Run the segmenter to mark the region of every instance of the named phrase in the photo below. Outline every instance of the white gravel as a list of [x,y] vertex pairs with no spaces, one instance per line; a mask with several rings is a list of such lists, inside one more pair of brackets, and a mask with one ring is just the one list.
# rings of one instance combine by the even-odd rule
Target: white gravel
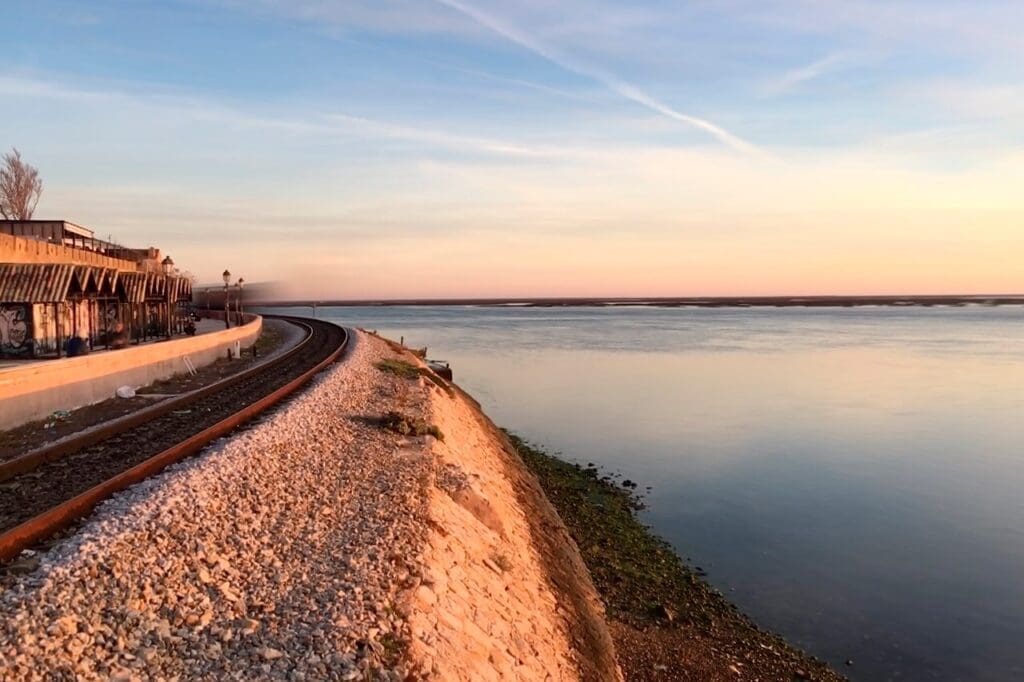
[[[407,674],[395,653],[410,632],[393,607],[397,591],[416,582],[419,556],[426,536],[426,486],[432,465],[425,451],[367,422],[425,388],[372,369],[373,362],[391,353],[383,344],[359,334],[349,359],[320,376],[315,386],[249,430],[106,502],[78,533],[46,553],[38,570],[10,581],[0,600],[0,679],[353,679],[367,676],[401,679]],[[425,402],[417,396],[408,410]]]

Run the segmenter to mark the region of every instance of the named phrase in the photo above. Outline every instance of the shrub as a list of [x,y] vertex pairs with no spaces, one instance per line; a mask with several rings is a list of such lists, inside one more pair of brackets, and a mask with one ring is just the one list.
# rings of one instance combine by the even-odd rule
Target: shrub
[[406,379],[416,379],[420,374],[420,368],[408,362],[397,359],[386,359],[376,363],[375,366],[381,371]]
[[454,396],[454,391],[449,384],[430,369],[417,366],[403,360],[397,359],[385,359],[374,364],[381,371],[409,380],[413,380],[419,376],[423,376],[443,390],[450,396]]
[[421,436],[430,435],[441,441],[445,440],[443,434],[437,426],[429,423],[420,418],[411,416],[395,411],[389,411],[381,418],[381,425],[388,430],[403,435]]

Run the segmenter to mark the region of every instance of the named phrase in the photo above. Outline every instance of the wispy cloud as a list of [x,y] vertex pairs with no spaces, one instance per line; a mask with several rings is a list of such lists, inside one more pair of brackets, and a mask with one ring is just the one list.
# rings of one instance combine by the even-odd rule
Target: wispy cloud
[[562,156],[568,153],[567,150],[547,147],[531,146],[505,141],[408,126],[343,114],[331,114],[326,116],[327,120],[337,123],[343,129],[357,129],[361,132],[379,137],[416,142],[464,151],[473,151],[505,155],[528,157],[545,157]]
[[763,89],[766,94],[773,95],[780,95],[790,91],[805,83],[819,78],[849,65],[852,59],[851,52],[836,52],[827,55],[813,62],[790,70],[766,83]]
[[1019,59],[1024,52],[1024,43],[1020,40],[1021,12],[1019,3],[1002,0],[905,0],[901,2],[881,2],[874,0],[760,0],[744,5],[740,16],[765,24],[771,29],[820,35],[834,39],[840,37],[876,47],[916,50],[948,55],[972,54],[993,57],[1001,64],[1008,59]]
[[[24,98],[54,99],[86,105],[150,107],[194,120],[219,123],[233,128],[260,129],[293,135],[306,135],[322,137],[365,137],[406,141],[462,153],[517,157],[559,157],[578,153],[570,149],[536,145],[459,133],[423,126],[410,125],[336,112],[313,113],[305,117],[282,116],[231,105],[223,102],[179,93],[171,94],[161,91],[139,91],[119,88],[91,89],[68,85],[59,81],[5,76],[0,76],[0,95]],[[316,111],[316,105],[310,104],[306,110]]]
[[907,87],[901,94],[909,101],[924,101],[934,106],[945,115],[963,120],[978,121],[1008,120],[1019,121],[1024,114],[1024,90],[1019,83],[1009,82],[984,82],[953,78],[940,78]]
[[711,121],[680,112],[637,87],[599,69],[572,59],[526,34],[517,28],[459,0],[435,0],[435,2],[461,13],[494,32],[566,70],[596,81],[617,94],[655,112],[686,124],[707,133],[733,149],[748,153],[757,151],[752,144]]
[[556,87],[523,79],[504,76],[486,71],[427,60],[423,60],[455,71],[486,80],[507,84],[575,101],[596,103],[598,98]]

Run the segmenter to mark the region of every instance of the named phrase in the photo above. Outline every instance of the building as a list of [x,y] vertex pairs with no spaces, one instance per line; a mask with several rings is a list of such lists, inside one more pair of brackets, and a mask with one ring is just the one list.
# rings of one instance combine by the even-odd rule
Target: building
[[83,338],[93,348],[109,347],[120,325],[130,344],[182,332],[185,321],[184,307],[192,298],[192,281],[166,270],[158,248],[132,249],[96,238],[92,230],[66,221],[0,221],[0,358],[60,357],[71,337]]

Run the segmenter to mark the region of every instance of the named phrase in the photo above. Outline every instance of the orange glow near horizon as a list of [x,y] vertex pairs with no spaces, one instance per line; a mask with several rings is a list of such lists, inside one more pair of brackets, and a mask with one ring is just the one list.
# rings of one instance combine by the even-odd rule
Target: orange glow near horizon
[[116,234],[129,234],[140,224],[152,226],[147,236],[205,282],[216,282],[225,266],[249,280],[284,282],[286,298],[361,299],[416,298],[983,294],[1016,293],[1024,291],[1024,271],[1018,255],[1024,251],[1024,205],[1017,190],[1024,185],[1024,157],[1013,155],[969,168],[942,171],[922,169],[906,156],[822,153],[760,158],[741,157],[729,152],[673,150],[586,156],[571,161],[568,168],[501,165],[466,166],[424,161],[414,169],[444,192],[370,194],[297,204],[260,197],[233,200],[196,196],[184,213],[167,205],[176,196],[130,196],[127,203],[63,189],[49,204],[89,225],[110,227]]

